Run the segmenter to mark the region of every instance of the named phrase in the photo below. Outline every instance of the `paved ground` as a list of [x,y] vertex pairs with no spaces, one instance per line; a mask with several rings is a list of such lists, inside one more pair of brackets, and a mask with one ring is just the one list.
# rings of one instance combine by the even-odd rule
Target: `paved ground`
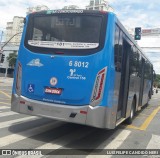
[[[46,154],[56,149],[59,149],[57,152],[58,156],[54,155],[38,156],[39,157],[50,157],[48,158],[56,157],[71,158],[78,157],[97,158],[101,157],[108,158],[112,157],[113,158],[136,158],[155,157],[154,155],[150,156],[145,155],[117,155],[106,155],[106,150],[101,150],[104,149],[160,149],[160,120],[159,122],[160,114],[160,93],[153,95],[152,99],[149,105],[140,112],[135,118],[132,125],[128,126],[123,124],[113,130],[105,130],[74,124],[57,121],[45,118],[42,118],[20,114],[10,111],[11,87],[12,83],[12,79],[8,79],[0,78],[0,149],[52,149],[50,150],[45,150],[45,155]],[[72,151],[72,155],[67,155],[66,151],[60,149],[72,149],[67,151]],[[84,150],[86,149],[98,149],[95,155],[92,150]],[[103,155],[98,155],[98,153],[103,153]],[[14,156],[7,156],[10,157],[16,157]],[[160,156],[155,156],[160,158]]]
[[13,78],[10,78],[6,77],[8,78],[2,77],[0,77],[0,83],[10,83],[8,84],[13,83]]

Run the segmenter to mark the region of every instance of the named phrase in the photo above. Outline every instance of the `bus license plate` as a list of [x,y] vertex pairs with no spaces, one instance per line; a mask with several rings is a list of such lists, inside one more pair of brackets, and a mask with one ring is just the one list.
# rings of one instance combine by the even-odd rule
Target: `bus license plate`
[[62,93],[62,89],[58,88],[51,88],[47,87],[46,89],[45,87],[45,93],[51,94],[55,94],[60,95]]

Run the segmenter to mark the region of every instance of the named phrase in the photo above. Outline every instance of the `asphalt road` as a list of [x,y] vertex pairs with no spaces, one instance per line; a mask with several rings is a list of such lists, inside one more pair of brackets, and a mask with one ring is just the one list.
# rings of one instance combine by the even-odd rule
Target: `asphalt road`
[[[10,110],[11,91],[12,81],[5,79],[0,79],[0,149],[42,149],[51,149],[42,151],[47,154],[56,149],[61,149],[56,152],[57,156],[55,155],[35,156],[33,157],[63,157],[67,158],[72,157],[85,157],[89,158],[89,157],[120,158],[147,157],[160,157],[160,156],[134,155],[106,155],[106,150],[101,149],[160,149],[160,95],[160,91],[158,94],[154,94],[151,99],[148,106],[141,110],[141,112],[137,114],[133,122],[133,124],[128,126],[124,124],[122,124],[113,130],[109,130],[99,129],[91,127],[63,122],[50,119],[31,116],[15,113]],[[98,149],[95,154],[92,149]],[[0,156],[3,157],[16,157],[14,156]],[[68,150],[62,150],[64,149],[70,149]],[[71,156],[69,152],[72,152]],[[24,157],[23,155],[18,157]],[[91,150],[84,150],[89,149]]]

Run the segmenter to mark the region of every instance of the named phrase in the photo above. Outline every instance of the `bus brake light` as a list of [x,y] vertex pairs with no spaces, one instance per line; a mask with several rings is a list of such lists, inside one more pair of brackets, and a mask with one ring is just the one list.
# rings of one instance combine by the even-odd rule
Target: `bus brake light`
[[94,87],[91,99],[91,106],[95,106],[99,104],[101,100],[102,100],[104,87],[105,83],[105,78],[107,69],[106,67],[98,72],[94,86]]

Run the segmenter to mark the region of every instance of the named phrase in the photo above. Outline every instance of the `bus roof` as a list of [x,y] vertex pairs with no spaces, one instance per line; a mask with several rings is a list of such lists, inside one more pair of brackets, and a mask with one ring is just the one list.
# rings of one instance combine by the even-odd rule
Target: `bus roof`
[[92,10],[77,9],[69,9],[65,10],[62,9],[58,10],[48,10],[36,12],[29,13],[32,14],[68,14],[66,13],[73,14],[71,13],[76,14],[80,14],[84,13],[91,14],[106,14],[110,13],[106,11]]
[[96,10],[92,10],[76,9],[68,9],[66,10],[60,9],[56,10],[48,10],[36,12],[31,13],[28,15],[32,14],[39,15],[44,15],[59,14],[107,14],[112,15],[116,18],[117,22],[117,23],[122,30],[130,41],[134,44],[141,53],[144,58],[145,58],[152,64],[150,60],[145,56],[141,48],[140,47],[128,32],[122,24],[118,19],[117,15],[115,13],[111,12],[103,11]]

